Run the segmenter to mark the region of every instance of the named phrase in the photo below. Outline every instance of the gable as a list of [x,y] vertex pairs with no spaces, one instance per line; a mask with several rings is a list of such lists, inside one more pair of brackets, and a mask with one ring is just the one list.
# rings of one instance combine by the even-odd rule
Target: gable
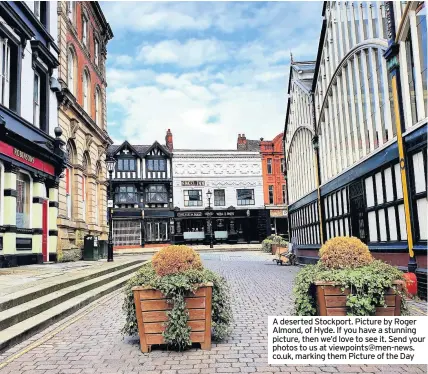
[[145,156],[146,157],[170,157],[170,154],[167,150],[167,149],[157,142],[156,142],[146,151]]

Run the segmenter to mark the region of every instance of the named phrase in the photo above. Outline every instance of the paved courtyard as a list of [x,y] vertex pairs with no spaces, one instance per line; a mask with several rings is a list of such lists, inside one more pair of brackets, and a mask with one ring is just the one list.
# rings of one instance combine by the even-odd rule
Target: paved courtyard
[[18,374],[23,373],[104,373],[184,374],[225,373],[273,373],[277,372],[310,374],[311,373],[427,373],[426,367],[422,365],[385,365],[381,366],[351,365],[329,366],[267,366],[267,315],[288,315],[291,308],[290,300],[293,279],[299,268],[294,267],[281,267],[273,264],[272,256],[253,252],[236,252],[234,253],[201,253],[205,266],[224,275],[230,283],[233,295],[234,327],[233,332],[229,339],[219,344],[214,344],[211,351],[205,351],[194,349],[184,352],[169,352],[156,349],[148,354],[141,354],[137,338],[123,337],[120,332],[124,320],[122,309],[123,294],[119,291],[98,301],[21,344],[0,355],[0,373]]

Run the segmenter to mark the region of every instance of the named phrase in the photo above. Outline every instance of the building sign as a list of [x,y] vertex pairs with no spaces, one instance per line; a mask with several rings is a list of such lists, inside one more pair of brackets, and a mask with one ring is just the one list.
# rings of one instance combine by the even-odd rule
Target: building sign
[[16,148],[13,148],[13,151],[14,155],[27,161],[30,163],[34,164],[34,162],[35,158],[20,150]]
[[248,216],[248,212],[246,210],[224,211],[219,211],[207,210],[205,211],[199,211],[189,212],[191,211],[183,212],[176,212],[176,217],[179,218],[200,218],[211,217],[216,218],[241,217]]
[[203,216],[202,212],[177,212],[177,217],[201,217]]
[[182,181],[181,184],[183,186],[205,186],[205,181]]
[[271,210],[270,211],[270,217],[287,217],[288,213],[287,214],[287,209],[273,209]]
[[22,163],[32,167],[37,170],[44,172],[51,175],[55,175],[55,170],[54,166],[50,164],[32,156],[0,140],[0,154],[3,154]]

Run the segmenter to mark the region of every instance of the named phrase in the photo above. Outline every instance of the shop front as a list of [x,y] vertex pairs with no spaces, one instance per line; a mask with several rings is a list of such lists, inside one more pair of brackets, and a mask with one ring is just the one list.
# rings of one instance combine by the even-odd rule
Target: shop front
[[282,209],[273,209],[269,210],[270,214],[272,233],[283,237],[288,238],[288,212],[286,208]]
[[112,225],[113,231],[112,230],[113,246],[117,248],[130,247],[140,247],[144,245],[143,237],[144,239],[143,211],[139,208],[114,208],[112,214],[113,221]]
[[[57,257],[57,244],[58,186],[59,176],[65,164],[65,154],[62,149],[61,132],[57,133],[56,140],[41,133],[39,138],[43,138],[43,145],[33,143],[5,129],[14,123],[10,122],[0,124],[0,263],[0,267],[6,267],[56,261]],[[45,148],[45,144],[49,146]]]
[[245,210],[230,209],[226,210],[213,210],[208,209],[199,211],[187,211],[175,210],[175,225],[174,243],[178,244],[183,243],[209,243],[212,232],[214,243],[260,243],[270,232],[268,211],[263,209]]
[[146,208],[144,211],[144,223],[145,243],[151,243],[149,244],[160,243],[167,243],[171,241],[171,237],[174,231],[173,219],[174,217],[174,212],[169,210],[164,210],[156,209],[151,210]]

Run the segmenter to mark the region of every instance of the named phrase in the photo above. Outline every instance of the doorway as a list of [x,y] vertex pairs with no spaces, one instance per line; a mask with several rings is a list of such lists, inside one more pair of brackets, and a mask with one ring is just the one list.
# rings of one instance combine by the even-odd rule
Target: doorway
[[352,236],[357,237],[363,242],[367,244],[367,222],[365,208],[364,188],[362,179],[349,186],[350,212],[351,226],[351,230]]
[[146,242],[158,242],[165,241],[169,240],[168,223],[167,221],[162,220],[156,221],[151,221],[147,222],[146,227]]
[[48,257],[48,208],[49,204],[47,199],[46,198],[43,202],[42,207],[42,248],[43,262],[47,262],[49,260]]

